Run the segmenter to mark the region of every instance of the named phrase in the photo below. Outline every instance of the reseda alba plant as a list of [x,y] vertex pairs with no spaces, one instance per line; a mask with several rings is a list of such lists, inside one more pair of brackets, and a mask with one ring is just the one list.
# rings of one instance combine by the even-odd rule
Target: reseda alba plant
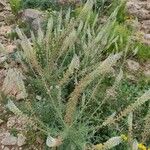
[[[108,55],[107,51],[117,40],[117,35],[112,34],[116,20],[117,13],[122,4],[116,8],[104,25],[99,23],[99,14],[96,15],[91,24],[88,20],[93,7],[93,0],[88,0],[78,16],[72,18],[70,8],[65,16],[64,16],[61,10],[56,16],[51,16],[48,21],[46,32],[39,29],[36,37],[31,31],[31,39],[30,41],[18,27],[16,30],[20,39],[20,43],[21,48],[20,55],[22,57],[22,61],[28,68],[28,72],[25,73],[27,78],[26,83],[26,87],[28,90],[28,105],[29,103],[31,108],[24,106],[28,114],[25,114],[10,100],[7,107],[13,112],[20,116],[26,117],[32,127],[36,128],[43,133],[46,138],[45,144],[49,147],[58,147],[59,150],[83,150],[96,148],[97,150],[106,149],[110,149],[125,142],[126,136],[117,136],[116,125],[118,121],[122,127],[121,119],[122,120],[131,113],[135,111],[150,99],[150,91],[148,91],[128,106],[122,104],[123,110],[118,109],[117,105],[119,104],[118,99],[116,99],[116,92],[123,78],[124,78],[122,69],[118,65],[123,66],[122,59],[125,51],[118,53]],[[105,127],[113,124],[113,128],[107,128]],[[121,130],[126,131],[126,127]],[[110,134],[106,133],[110,131]]]

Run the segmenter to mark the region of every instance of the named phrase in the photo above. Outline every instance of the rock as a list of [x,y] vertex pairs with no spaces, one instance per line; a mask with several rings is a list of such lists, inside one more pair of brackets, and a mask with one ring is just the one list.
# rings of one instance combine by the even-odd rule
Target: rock
[[21,134],[18,134],[18,137],[17,144],[19,147],[25,145],[26,144],[25,140],[26,142],[26,137]]
[[34,19],[31,25],[32,29],[35,31],[36,31],[40,28],[42,28],[42,23],[43,25],[44,19],[41,17],[39,18]]
[[42,16],[42,12],[39,11],[34,9],[25,9],[22,14],[22,18],[23,20],[29,22],[27,23],[32,23],[33,20],[41,17]]
[[150,20],[144,20],[143,22],[142,20],[141,30],[142,30],[146,33],[150,33]]
[[15,125],[16,121],[16,117],[13,116],[13,117],[8,118],[7,124],[7,128],[11,128]]
[[115,98],[117,94],[116,90],[112,87],[110,87],[110,88],[106,90],[106,93],[107,97],[114,98]]
[[16,45],[10,44],[11,45],[7,45],[6,48],[7,52],[10,53],[14,52],[15,48],[16,50]]
[[147,3],[146,9],[149,10],[150,10],[150,3]]
[[6,147],[2,150],[11,150],[7,147]]
[[150,69],[150,60],[147,60],[145,63],[145,67],[146,69]]
[[4,121],[0,119],[0,126]]
[[140,66],[138,62],[131,60],[128,59],[127,62],[127,67],[130,69],[128,70],[135,71],[139,70]]
[[3,84],[3,82],[7,72],[5,69],[1,69],[0,72],[0,88]]
[[141,3],[133,1],[129,1],[128,3],[127,1],[127,9],[129,13],[130,14],[136,17],[141,20],[145,20],[150,19],[149,11],[146,9],[144,8],[147,6],[145,2],[143,3]]
[[56,147],[61,145],[62,143],[62,138],[61,137],[55,138],[54,138],[49,135],[48,136],[46,140],[46,144],[47,146],[53,148],[51,147]]
[[19,69],[15,68],[10,68],[7,73],[5,80],[4,79],[2,90],[6,95],[15,96],[17,100],[23,99],[27,98],[28,94],[27,94],[23,80],[24,80],[24,77]]
[[0,54],[0,64],[4,63],[7,59],[7,56],[4,54]]
[[127,79],[132,80],[130,81],[136,82],[137,80],[135,76],[130,74],[126,74]]
[[1,149],[4,149],[4,145],[3,146],[2,144]]
[[128,1],[126,5],[127,9],[130,14],[137,14],[138,11],[141,7],[133,1]]
[[144,37],[144,39],[149,40],[150,40],[150,34],[145,34]]
[[25,129],[27,125],[27,119],[23,117],[13,116],[11,117],[9,117],[7,123],[7,128],[9,129],[14,128],[18,131],[22,131],[25,130]]
[[150,70],[147,70],[143,72],[145,77],[150,78]]
[[36,99],[40,101],[42,100],[42,97],[38,95],[36,95]]
[[138,12],[138,13],[137,17],[141,20],[149,20],[150,19],[150,15],[148,10],[142,9]]
[[9,146],[16,145],[17,141],[17,137],[16,137],[12,135],[8,134],[2,139],[1,144],[2,144],[6,146]]
[[1,6],[6,7],[6,3],[5,0],[0,0],[0,5],[3,5]]
[[5,8],[6,4],[4,0],[0,0],[0,11],[1,11]]
[[43,25],[44,20],[44,16],[42,12],[34,9],[25,9],[22,14],[21,16],[22,16],[23,21],[24,21],[31,26],[31,28],[35,31],[36,31],[40,28],[41,28],[42,23]]
[[0,14],[0,22],[4,21],[5,18],[3,14]]
[[37,137],[36,140],[36,142],[42,145],[44,142],[44,141],[41,137]]
[[0,35],[4,35],[5,36],[9,33],[11,32],[11,26],[9,26],[3,25],[5,26],[1,26],[0,29]]

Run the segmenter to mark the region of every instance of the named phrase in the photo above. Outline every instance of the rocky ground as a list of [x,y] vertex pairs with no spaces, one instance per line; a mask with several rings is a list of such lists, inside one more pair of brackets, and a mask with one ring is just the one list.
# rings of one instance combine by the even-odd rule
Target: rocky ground
[[[133,16],[136,20],[136,33],[134,34],[139,33],[141,36],[142,34],[141,42],[147,45],[148,46],[150,46],[150,0],[128,0],[127,5],[127,9],[129,14]],[[135,71],[135,70],[140,71],[148,78],[150,78],[150,57],[149,60],[145,63],[140,65],[138,62],[134,62],[132,59],[131,61],[129,60],[127,61],[127,65],[130,70]],[[133,75],[132,77],[134,77]]]
[[137,18],[137,30],[136,30],[137,32],[141,32],[143,36],[143,43],[144,43],[150,46],[150,0],[128,0],[127,4],[127,8],[129,13],[130,14]]
[[[8,114],[7,113],[5,109],[0,105],[0,150],[21,150],[23,145],[25,144],[26,138],[22,133],[23,129],[23,124],[25,124],[22,119],[12,115]],[[9,4],[7,0],[0,0],[0,42],[6,49],[6,53],[8,54],[14,51],[15,45],[8,37],[8,35],[11,31],[12,27],[14,26],[13,23],[14,21],[11,22],[11,19],[14,17],[11,11]],[[5,77],[7,72],[5,69],[6,68],[1,68],[0,73],[0,90],[2,90],[3,81]],[[3,60],[5,60],[5,55],[7,54],[4,55],[5,52],[2,52],[2,47],[0,50],[0,62],[2,63]],[[13,135],[12,129],[17,129],[17,135]]]
[[[7,113],[4,108],[0,105],[0,150],[19,150],[24,149],[23,147],[26,143],[26,138],[23,134],[24,132],[24,128],[25,120],[16,116],[8,114]],[[138,21],[137,32],[141,32],[143,36],[142,42],[150,46],[150,0],[129,0],[127,4],[127,8],[130,14],[138,18]],[[15,48],[15,44],[7,37],[8,33],[10,33],[14,25],[14,21],[11,21],[14,16],[13,15],[10,8],[9,4],[7,0],[0,0],[0,42],[6,49],[6,53],[12,53]],[[137,62],[133,60],[127,60],[127,61],[126,65],[129,72],[129,73],[127,77],[132,80],[136,80],[136,77],[133,75],[137,72],[142,72],[143,75],[149,78],[150,78],[150,60],[149,60],[144,64],[140,64]],[[4,81],[8,75],[8,73],[7,69],[2,67],[0,71],[0,89],[1,91],[4,84]],[[5,58],[4,54],[1,50],[3,48],[0,48],[0,60],[0,64]],[[30,17],[34,17],[33,13],[34,14],[31,10],[26,12],[26,16]],[[39,18],[35,18],[33,22],[35,23],[37,28],[37,22],[39,22]],[[17,92],[13,90],[14,95],[15,95],[19,94]],[[30,149],[35,149],[40,150],[37,148],[32,148]],[[15,133],[14,131],[15,128]]]
[[8,35],[11,31],[11,29],[13,26],[12,22],[14,22],[13,18],[14,19],[13,13],[12,15],[10,7],[8,1],[9,0],[0,0],[0,43],[4,45],[6,48],[8,52],[10,52],[14,49],[15,45],[13,43],[8,37]]

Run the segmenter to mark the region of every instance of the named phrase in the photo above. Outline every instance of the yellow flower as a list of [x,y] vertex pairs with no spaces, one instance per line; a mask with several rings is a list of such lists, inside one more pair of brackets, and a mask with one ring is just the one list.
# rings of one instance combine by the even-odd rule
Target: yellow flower
[[147,149],[150,150],[150,148]]
[[103,144],[98,144],[94,146],[95,150],[102,150],[103,148]]
[[121,137],[123,141],[127,141],[128,139],[128,138],[125,134],[121,134]]
[[127,16],[125,16],[126,21],[127,20],[131,20],[135,18],[131,15]]
[[146,148],[141,142],[139,145],[138,143],[138,148],[141,150],[146,150]]

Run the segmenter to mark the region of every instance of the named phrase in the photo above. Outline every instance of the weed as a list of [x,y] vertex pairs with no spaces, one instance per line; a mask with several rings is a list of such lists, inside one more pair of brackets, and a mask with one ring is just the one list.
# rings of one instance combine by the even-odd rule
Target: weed
[[17,15],[21,9],[22,7],[22,0],[9,0],[10,5],[11,7],[11,11],[12,9],[13,14]]
[[18,131],[16,128],[12,128],[10,132],[13,136],[17,137]]
[[144,60],[146,60],[150,58],[150,47],[149,46],[139,42],[135,43],[135,44],[138,48],[137,57],[138,55],[139,59]]

